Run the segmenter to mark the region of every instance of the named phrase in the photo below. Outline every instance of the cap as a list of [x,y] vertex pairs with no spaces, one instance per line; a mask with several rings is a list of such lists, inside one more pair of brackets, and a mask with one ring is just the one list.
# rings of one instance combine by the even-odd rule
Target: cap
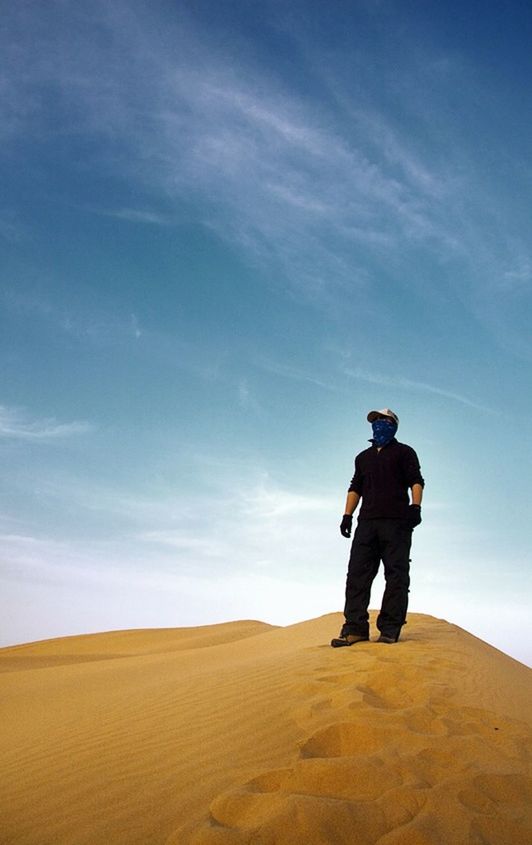
[[399,418],[392,410],[388,408],[383,409],[370,411],[367,416],[367,420],[371,423],[380,416],[385,416],[391,418],[398,426],[399,422]]

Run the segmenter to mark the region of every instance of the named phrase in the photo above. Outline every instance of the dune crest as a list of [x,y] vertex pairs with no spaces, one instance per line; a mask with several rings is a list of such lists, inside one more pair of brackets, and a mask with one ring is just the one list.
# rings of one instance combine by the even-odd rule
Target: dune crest
[[65,638],[0,650],[0,667],[12,666],[2,677],[3,692],[0,719],[3,728],[0,812],[5,841],[31,845],[164,843],[168,845],[312,845],[470,843],[486,845],[528,845],[532,838],[531,706],[532,671],[454,625],[422,614],[410,614],[403,641],[393,647],[372,642],[334,651],[327,644],[340,628],[340,613],[279,629],[253,621],[197,628],[118,632]]
[[207,626],[175,628],[142,629],[122,630],[80,635],[43,640],[0,649],[0,672],[20,669],[47,668],[56,665],[111,659],[210,647],[247,638],[272,630],[276,627],[262,622],[249,620],[223,623]]

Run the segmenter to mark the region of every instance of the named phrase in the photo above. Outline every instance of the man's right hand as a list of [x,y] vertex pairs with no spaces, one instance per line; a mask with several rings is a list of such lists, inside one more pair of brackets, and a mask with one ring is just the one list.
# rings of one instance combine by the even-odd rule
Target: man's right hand
[[350,538],[352,529],[353,516],[348,514],[344,514],[340,527],[341,534],[345,537]]

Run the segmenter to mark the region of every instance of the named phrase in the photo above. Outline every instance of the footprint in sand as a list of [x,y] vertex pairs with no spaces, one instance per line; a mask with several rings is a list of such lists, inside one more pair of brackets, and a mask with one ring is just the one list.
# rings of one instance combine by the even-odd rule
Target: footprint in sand
[[[526,726],[479,708],[450,708],[424,704],[398,710],[388,701],[383,702],[375,692],[366,688],[366,698],[380,702],[360,704],[368,718],[334,723],[315,732],[300,746],[300,758],[292,767],[265,772],[238,788],[219,795],[211,804],[209,818],[194,832],[190,845],[294,845],[294,834],[308,845],[351,843],[356,830],[356,841],[376,845],[431,845],[435,842],[465,842],[477,845],[528,845],[532,842],[530,810],[532,803],[532,779],[511,771],[530,755]],[[488,774],[478,774],[479,768]]]
[[475,815],[471,830],[471,843],[498,842],[508,842],[514,845],[529,845],[532,840],[532,777],[520,774],[481,774],[473,778],[469,786],[460,791],[457,797],[467,810],[473,811]]
[[317,732],[306,741],[301,747],[300,753],[302,758],[320,757],[324,758],[347,757],[353,757],[359,754],[372,754],[380,750],[388,744],[395,729],[386,729],[383,725],[379,728],[363,723],[347,722],[333,724]]
[[316,694],[305,711],[325,720],[337,719],[309,735],[300,745],[300,758],[290,767],[267,771],[239,787],[218,795],[210,805],[210,816],[193,833],[189,845],[294,845],[302,841],[307,845],[346,845],[357,842],[375,845],[428,845],[466,842],[470,845],[529,845],[532,841],[530,811],[523,808],[532,806],[532,780],[521,772],[530,754],[526,726],[479,708],[451,706],[456,689],[437,681],[437,664],[394,667],[392,659],[384,658],[360,669],[333,673],[320,666],[312,682],[326,694]]

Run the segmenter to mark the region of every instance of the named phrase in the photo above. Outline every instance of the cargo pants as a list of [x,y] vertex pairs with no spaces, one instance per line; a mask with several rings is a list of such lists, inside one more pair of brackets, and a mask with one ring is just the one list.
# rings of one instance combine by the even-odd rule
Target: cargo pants
[[352,543],[346,583],[345,622],[340,635],[355,634],[369,637],[369,619],[368,608],[372,585],[382,560],[386,585],[379,614],[377,620],[377,627],[383,635],[397,640],[406,618],[410,580],[410,553],[412,538],[412,529],[407,520],[393,518],[359,519]]

